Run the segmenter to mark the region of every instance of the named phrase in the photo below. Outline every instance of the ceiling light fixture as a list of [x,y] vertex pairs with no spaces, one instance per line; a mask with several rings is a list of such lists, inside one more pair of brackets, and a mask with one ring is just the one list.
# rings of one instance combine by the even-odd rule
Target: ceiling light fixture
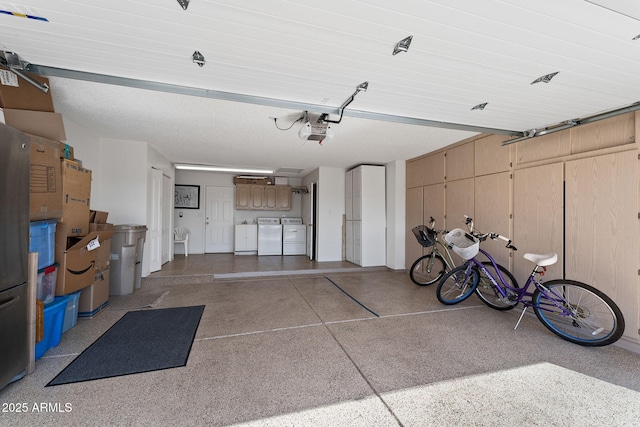
[[199,67],[203,67],[205,64],[205,58],[200,52],[195,50],[192,56],[194,64],[195,62]]
[[484,110],[484,108],[489,104],[486,102],[484,103],[478,104],[471,108],[471,110]]
[[274,173],[274,169],[265,169],[243,168],[232,167],[218,166],[202,165],[186,164],[176,164],[174,168],[182,170],[203,171],[221,172],[240,173],[270,174]]
[[633,41],[639,40],[640,38],[640,34],[632,38]]
[[187,10],[188,6],[189,6],[190,0],[177,0],[178,4],[184,9],[182,10]]
[[0,64],[11,72],[20,77],[41,91],[47,93],[49,89],[48,85],[38,81],[25,72],[24,71],[29,63],[21,60],[18,54],[14,52],[0,51]]
[[395,55],[401,52],[407,52],[409,48],[412,41],[412,35],[403,39],[396,44],[393,51],[393,55]]
[[544,83],[549,83],[553,77],[557,75],[560,72],[556,72],[548,74],[542,76],[530,83],[532,84],[536,84],[541,82]]

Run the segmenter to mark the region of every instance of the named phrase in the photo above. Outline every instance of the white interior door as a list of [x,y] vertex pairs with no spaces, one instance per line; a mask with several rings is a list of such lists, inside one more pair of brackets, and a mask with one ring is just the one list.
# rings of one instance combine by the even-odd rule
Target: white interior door
[[149,243],[148,247],[150,252],[150,272],[161,270],[162,250],[162,241],[163,193],[163,175],[162,171],[151,168],[151,188],[150,195],[151,199],[148,225],[148,229],[146,237]]
[[171,224],[172,198],[172,187],[171,178],[163,174],[163,189],[162,212],[162,248],[161,263],[164,264],[170,261],[171,251],[171,244],[172,240],[171,236],[172,230]]
[[205,249],[205,253],[215,253],[234,252],[233,204],[234,198],[234,187],[206,186],[205,201],[205,232],[206,236]]

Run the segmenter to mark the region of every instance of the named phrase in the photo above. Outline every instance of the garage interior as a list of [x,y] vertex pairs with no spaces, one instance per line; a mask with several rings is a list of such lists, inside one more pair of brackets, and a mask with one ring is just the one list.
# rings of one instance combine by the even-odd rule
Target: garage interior
[[[318,4],[283,1],[249,2],[182,0],[84,3],[34,0],[0,5],[2,69],[48,78],[56,112],[62,115],[67,142],[92,172],[91,209],[109,212],[110,223],[158,225],[146,237],[142,287],[129,296],[110,296],[107,308],[93,319],[79,321],[37,364],[36,372],[0,391],[2,402],[71,402],[74,411],[63,413],[6,414],[12,425],[128,424],[227,425],[403,425],[622,424],[638,418],[640,331],[639,171],[638,167],[640,10],[631,2],[607,0],[535,2],[409,0],[391,5],[378,1],[328,2]],[[417,287],[406,272],[422,251],[410,230],[434,216],[438,228],[460,228],[464,214],[475,217],[478,227],[513,237],[518,253],[488,241],[486,248],[524,282],[523,252],[559,252],[560,260],[547,275],[593,283],[620,304],[627,326],[622,340],[611,347],[588,349],[559,340],[530,315],[513,331],[519,310],[504,314],[489,309],[473,297],[456,307],[441,306],[432,287]],[[186,306],[206,304],[186,367],[45,388],[45,384],[129,311]],[[292,210],[268,212],[232,209],[230,227],[252,223],[257,217],[299,217],[317,227],[306,255],[278,256],[234,255],[234,246],[212,247],[207,195],[225,187],[236,198],[235,176],[283,177],[291,188],[305,189],[291,195]],[[384,167],[384,261],[368,267],[347,261],[347,173],[362,164]],[[157,210],[152,197],[155,178],[172,190],[176,184],[200,187],[199,209],[174,209],[168,196]],[[173,228],[190,228],[189,256],[171,241]],[[302,132],[307,123],[330,129],[322,138],[311,139]],[[230,169],[220,172],[183,171],[176,164]],[[231,172],[231,168],[265,170],[260,173]],[[310,189],[316,188],[317,204],[312,209]]]

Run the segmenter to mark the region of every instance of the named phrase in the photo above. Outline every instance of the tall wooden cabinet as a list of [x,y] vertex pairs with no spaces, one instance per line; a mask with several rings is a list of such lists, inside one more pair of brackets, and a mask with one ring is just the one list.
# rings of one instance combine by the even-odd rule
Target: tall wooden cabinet
[[346,204],[345,208],[346,216],[346,260],[362,266],[382,266],[386,264],[386,214],[385,210],[386,202],[385,170],[384,166],[375,166],[363,165],[346,172],[345,186]]

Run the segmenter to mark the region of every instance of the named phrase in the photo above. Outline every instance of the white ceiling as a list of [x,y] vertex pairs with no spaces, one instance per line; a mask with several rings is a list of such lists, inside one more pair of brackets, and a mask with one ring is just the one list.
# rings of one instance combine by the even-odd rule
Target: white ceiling
[[[56,111],[107,138],[147,141],[173,162],[302,169],[306,172],[317,166],[349,167],[359,163],[381,163],[413,157],[464,138],[487,128],[506,133],[537,129],[640,102],[640,40],[632,40],[640,34],[640,3],[636,0],[432,0],[368,0],[282,1],[191,0],[186,11],[174,0],[96,0],[89,2],[65,0],[25,0],[18,4],[0,2],[0,9],[44,18],[49,21],[0,14],[0,49],[18,53],[36,71],[50,76]],[[299,122],[286,132],[274,126],[287,127],[305,111],[329,112],[334,120],[339,118],[338,109],[352,95],[360,82],[370,83],[345,110],[342,123],[333,125],[335,137],[322,143],[298,139]],[[411,34],[414,38],[408,52],[391,55],[396,43]],[[531,84],[538,76],[558,72],[550,83]],[[203,54],[207,63],[201,68],[191,60],[195,50]],[[472,110],[473,106],[487,102],[485,110]]]

